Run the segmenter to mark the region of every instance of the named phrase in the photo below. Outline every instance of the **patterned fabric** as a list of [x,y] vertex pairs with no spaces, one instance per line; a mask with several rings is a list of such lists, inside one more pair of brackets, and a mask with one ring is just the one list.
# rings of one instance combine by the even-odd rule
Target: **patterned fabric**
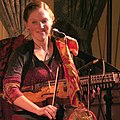
[[2,91],[2,81],[7,68],[7,64],[10,56],[13,51],[18,47],[25,42],[24,36],[22,35],[17,36],[19,37],[14,37],[5,39],[0,41],[0,89],[1,87],[0,91]]
[[78,107],[76,109],[72,110],[71,114],[70,114],[69,118],[66,119],[68,120],[97,120],[96,117],[92,111],[88,111],[85,107],[83,103],[80,103]]
[[[7,67],[9,58],[12,52],[19,46],[25,42],[24,36],[22,35],[17,36],[19,37],[14,37],[8,38],[1,40],[0,41],[0,96],[1,94],[0,99],[0,104],[1,108],[0,115],[1,117],[2,115],[6,118],[4,119],[7,120],[6,117],[10,118],[9,115],[11,111],[9,111],[9,107],[6,107],[5,101],[3,104],[2,102],[4,101],[2,100],[3,94],[3,79],[6,72]],[[3,109],[4,107],[4,111]]]
[[68,37],[64,38],[62,38],[56,41],[57,46],[61,56],[62,60],[65,73],[65,76],[67,80],[68,92],[69,98],[70,96],[71,105],[76,106],[79,104],[78,98],[77,98],[78,96],[76,94],[77,91],[81,93],[82,93],[82,89],[79,80],[80,82],[79,78],[78,73],[74,64],[73,60],[71,56],[70,51],[75,55],[77,55],[78,51],[78,45],[76,40],[72,38]]
[[[57,46],[61,56],[62,60],[65,73],[65,77],[66,77],[68,83],[67,84],[67,90],[69,91],[67,91],[70,98],[70,100],[71,106],[74,106],[75,108],[71,110],[71,108],[70,109],[66,109],[65,116],[64,120],[96,120],[96,117],[95,116],[91,111],[87,110],[83,103],[79,101],[78,97],[76,93],[77,93],[77,91],[81,93],[79,94],[82,94],[82,90],[79,80],[80,82],[79,78],[78,73],[74,64],[74,62],[71,56],[70,52],[71,52],[75,55],[77,55],[78,51],[78,47],[77,42],[76,40],[69,37],[64,37],[66,38],[61,38],[56,41]],[[70,115],[69,111],[72,111]]]

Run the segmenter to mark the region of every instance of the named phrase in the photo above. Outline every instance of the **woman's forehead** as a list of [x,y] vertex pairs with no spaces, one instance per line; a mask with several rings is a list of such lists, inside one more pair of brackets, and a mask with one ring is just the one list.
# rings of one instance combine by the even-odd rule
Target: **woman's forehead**
[[29,16],[29,18],[46,18],[50,19],[50,15],[49,15],[48,11],[44,10],[46,9],[41,8],[39,9],[37,9],[32,12],[31,13]]

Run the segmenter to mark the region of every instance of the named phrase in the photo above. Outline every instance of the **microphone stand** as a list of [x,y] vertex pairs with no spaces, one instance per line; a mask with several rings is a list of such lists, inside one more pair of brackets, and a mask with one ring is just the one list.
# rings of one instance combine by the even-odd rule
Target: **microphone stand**
[[90,109],[90,104],[91,106],[90,99],[90,92],[91,80],[91,73],[92,69],[89,69],[88,74],[88,92],[87,90],[88,94],[88,112]]
[[80,72],[88,69],[89,68],[90,68],[88,72],[88,92],[87,90],[88,94],[88,110],[90,110],[90,93],[91,79],[91,70],[92,72],[91,66],[97,63],[101,60],[103,59],[96,59],[90,62],[78,69],[78,73],[80,73]]
[[91,67],[91,66],[96,64],[103,59],[101,59],[100,57],[100,59],[96,59],[92,61],[91,61],[85,65],[81,67],[78,69],[76,70],[80,71],[78,72],[86,70]]
[[106,91],[106,95],[104,95],[104,99],[106,103],[106,120],[112,120],[111,115],[111,106],[113,102],[112,101],[113,98],[111,93],[111,89],[108,88]]

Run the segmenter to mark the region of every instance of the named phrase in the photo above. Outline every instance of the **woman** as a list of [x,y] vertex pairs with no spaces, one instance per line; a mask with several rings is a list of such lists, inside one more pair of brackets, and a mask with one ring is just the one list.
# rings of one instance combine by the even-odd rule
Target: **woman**
[[[54,97],[49,90],[51,90],[50,80],[55,80],[64,78],[65,74],[71,80],[72,77],[72,84],[69,84],[69,86],[74,85],[74,96],[71,90],[68,90],[72,98],[71,102],[74,104],[79,103],[75,96],[75,92],[78,87],[78,85],[76,89],[76,83],[74,80],[75,76],[78,80],[77,72],[75,70],[74,64],[67,48],[71,49],[75,55],[77,50],[78,50],[78,46],[75,40],[69,37],[65,39],[72,39],[68,41],[63,40],[56,42],[51,40],[51,31],[54,20],[54,15],[47,5],[43,2],[37,0],[30,3],[26,6],[24,13],[24,19],[26,28],[28,29],[31,35],[32,39],[19,47],[11,56],[8,64],[8,68],[5,75],[3,85],[4,95],[10,104],[20,107],[13,111],[13,115],[12,120],[20,119],[21,120],[36,120],[41,119],[39,120],[51,119],[55,119],[60,120],[64,119],[68,119],[71,112],[74,108],[69,106],[69,100],[67,98],[67,94],[63,95],[66,97],[64,101],[64,99],[59,99],[57,107],[54,106]],[[80,104],[78,112],[81,111],[80,120],[83,115],[84,118],[88,116],[90,118],[87,120],[91,120],[91,116],[87,113],[83,104]],[[48,89],[43,89],[47,82]],[[65,115],[64,110],[62,105],[66,106]],[[62,50],[61,44],[65,48],[62,52],[61,48]],[[15,115],[20,117],[16,119]],[[73,119],[72,116],[70,116],[70,119]],[[71,46],[72,44],[72,48],[68,48]],[[52,103],[50,102],[52,97]],[[66,53],[64,53],[66,48]],[[67,110],[70,109],[70,112]],[[60,49],[56,49],[59,48],[60,46]],[[49,95],[48,92],[46,92],[49,91]],[[70,77],[71,74],[71,79]]]
[[[13,55],[12,55],[8,64],[8,69],[5,76],[4,81],[4,92],[5,96],[10,103],[15,105],[25,110],[24,113],[28,112],[29,113],[25,117],[31,116],[31,118],[29,119],[35,118],[39,116],[46,116],[50,119],[55,119],[56,117],[56,113],[57,109],[55,106],[51,105],[47,105],[44,107],[40,107],[32,102],[23,95],[25,94],[21,93],[22,89],[26,88],[23,86],[31,86],[35,84],[39,83],[43,81],[47,81],[53,79],[55,79],[56,69],[59,63],[59,56],[55,55],[54,52],[55,52],[52,41],[51,41],[49,36],[50,36],[51,29],[54,21],[54,16],[52,12],[49,8],[44,2],[36,1],[37,2],[32,2],[26,6],[24,13],[24,19],[26,28],[28,29],[32,37],[32,40],[23,45],[15,51]],[[58,77],[62,79],[62,75]]]

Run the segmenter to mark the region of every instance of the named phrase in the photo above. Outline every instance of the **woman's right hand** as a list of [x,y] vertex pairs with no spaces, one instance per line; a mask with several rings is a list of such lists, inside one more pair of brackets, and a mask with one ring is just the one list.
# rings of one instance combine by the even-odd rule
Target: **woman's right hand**
[[47,106],[39,108],[36,114],[39,116],[43,116],[41,115],[46,116],[50,119],[56,119],[56,115],[57,109],[56,107],[51,105],[47,105]]
[[46,116],[50,119],[56,119],[56,117],[57,107],[56,107],[52,105],[48,105],[44,107],[40,107],[35,104],[29,100],[23,95],[19,97],[14,101],[14,104],[30,112],[37,114],[39,116]]

